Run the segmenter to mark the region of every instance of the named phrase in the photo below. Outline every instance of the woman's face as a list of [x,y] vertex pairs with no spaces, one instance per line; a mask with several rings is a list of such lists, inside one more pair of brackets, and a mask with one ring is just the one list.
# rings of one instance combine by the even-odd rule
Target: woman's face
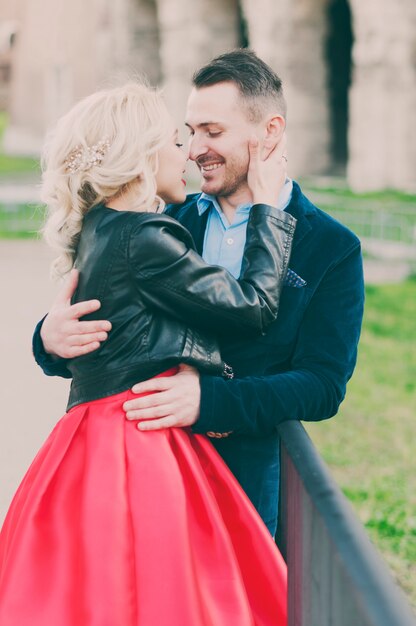
[[158,170],[156,176],[157,194],[167,203],[180,203],[184,201],[186,197],[185,187],[186,183],[184,177],[186,163],[187,157],[182,148],[182,144],[178,143],[178,132],[176,129],[169,140],[158,152]]

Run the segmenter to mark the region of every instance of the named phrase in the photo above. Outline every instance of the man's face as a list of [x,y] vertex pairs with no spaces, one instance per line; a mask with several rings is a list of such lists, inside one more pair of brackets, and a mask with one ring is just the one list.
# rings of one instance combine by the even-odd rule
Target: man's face
[[247,190],[247,174],[249,158],[248,147],[249,140],[258,130],[258,124],[249,121],[236,85],[230,82],[223,82],[211,86],[193,89],[188,100],[185,122],[190,132],[189,147],[189,158],[196,162],[202,176],[201,188],[203,192],[220,197],[228,197]]

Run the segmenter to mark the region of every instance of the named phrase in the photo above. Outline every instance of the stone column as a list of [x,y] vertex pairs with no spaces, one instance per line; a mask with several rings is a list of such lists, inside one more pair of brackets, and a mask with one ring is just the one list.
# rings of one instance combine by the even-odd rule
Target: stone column
[[144,75],[153,86],[160,84],[161,78],[160,45],[159,29],[156,0],[127,0],[128,4],[128,9],[126,17],[126,27],[128,30],[128,61],[123,65],[119,64],[120,68],[124,67],[127,76],[131,78],[137,76]]
[[[11,93],[11,122],[4,139],[4,147],[9,153],[38,154],[46,129],[77,100],[105,84],[105,79],[114,73],[116,64],[123,58],[124,39],[117,28],[120,23],[118,16],[125,0],[95,0],[87,6],[83,0],[26,0],[25,9],[22,13],[22,23],[17,42]],[[114,31],[120,36],[113,36]]]
[[10,87],[14,60],[15,44],[19,32],[22,9],[21,3],[14,0],[2,0],[0,4],[0,111],[6,111],[9,109]]
[[239,45],[239,29],[237,0],[178,0],[174,3],[169,0],[157,0],[160,35],[160,53],[162,72],[162,80],[166,97],[180,129],[183,124],[185,107],[191,84],[191,79],[195,70],[215,56]]
[[406,0],[400,3],[384,3],[381,10],[378,0],[368,0],[364,3],[357,0],[352,0],[355,37],[353,52],[354,69],[350,100],[349,150],[348,179],[352,188],[359,191],[387,188],[415,189],[416,185],[416,6],[412,0]]
[[250,45],[265,61],[269,63],[283,80],[284,90],[288,105],[288,153],[290,158],[289,173],[293,177],[327,173],[330,167],[330,146],[329,109],[327,89],[327,76],[324,45],[326,32],[326,0],[258,0],[254,3],[250,0],[242,0],[242,7],[247,20]]

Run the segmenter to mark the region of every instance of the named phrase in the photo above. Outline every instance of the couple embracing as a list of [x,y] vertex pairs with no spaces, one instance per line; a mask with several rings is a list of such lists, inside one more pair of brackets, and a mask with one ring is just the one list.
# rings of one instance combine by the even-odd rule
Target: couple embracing
[[[251,51],[239,50],[218,57],[195,74],[185,117],[190,136],[187,154],[181,147],[174,125],[159,93],[138,83],[94,94],[77,104],[59,123],[46,144],[43,195],[49,214],[45,229],[46,239],[60,251],[53,268],[61,276],[75,269],[47,317],[39,323],[34,336],[34,355],[46,374],[72,378],[68,408],[31,465],[12,502],[0,536],[0,621],[1,625],[120,626],[278,626],[286,623],[286,567],[273,539],[277,522],[279,475],[279,444],[276,425],[285,420],[322,420],[336,414],[355,364],[363,305],[363,281],[359,240],[350,232],[310,203],[287,173],[285,129],[286,107],[279,77]],[[200,167],[202,193],[186,197],[183,177],[187,156]]]

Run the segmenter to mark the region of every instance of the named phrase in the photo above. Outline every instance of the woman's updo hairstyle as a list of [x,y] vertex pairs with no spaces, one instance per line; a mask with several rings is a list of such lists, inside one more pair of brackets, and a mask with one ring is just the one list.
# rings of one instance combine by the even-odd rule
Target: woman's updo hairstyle
[[48,135],[42,157],[43,180],[42,189],[42,200],[47,206],[47,219],[43,232],[45,239],[59,254],[52,265],[52,274],[62,276],[72,268],[84,216],[91,207],[130,190],[134,186],[134,205],[131,210],[152,211],[157,201],[155,175],[157,171],[157,153],[168,140],[173,130],[170,116],[159,92],[143,84],[132,82],[120,87],[100,91],[82,100],[60,119],[52,132]]

